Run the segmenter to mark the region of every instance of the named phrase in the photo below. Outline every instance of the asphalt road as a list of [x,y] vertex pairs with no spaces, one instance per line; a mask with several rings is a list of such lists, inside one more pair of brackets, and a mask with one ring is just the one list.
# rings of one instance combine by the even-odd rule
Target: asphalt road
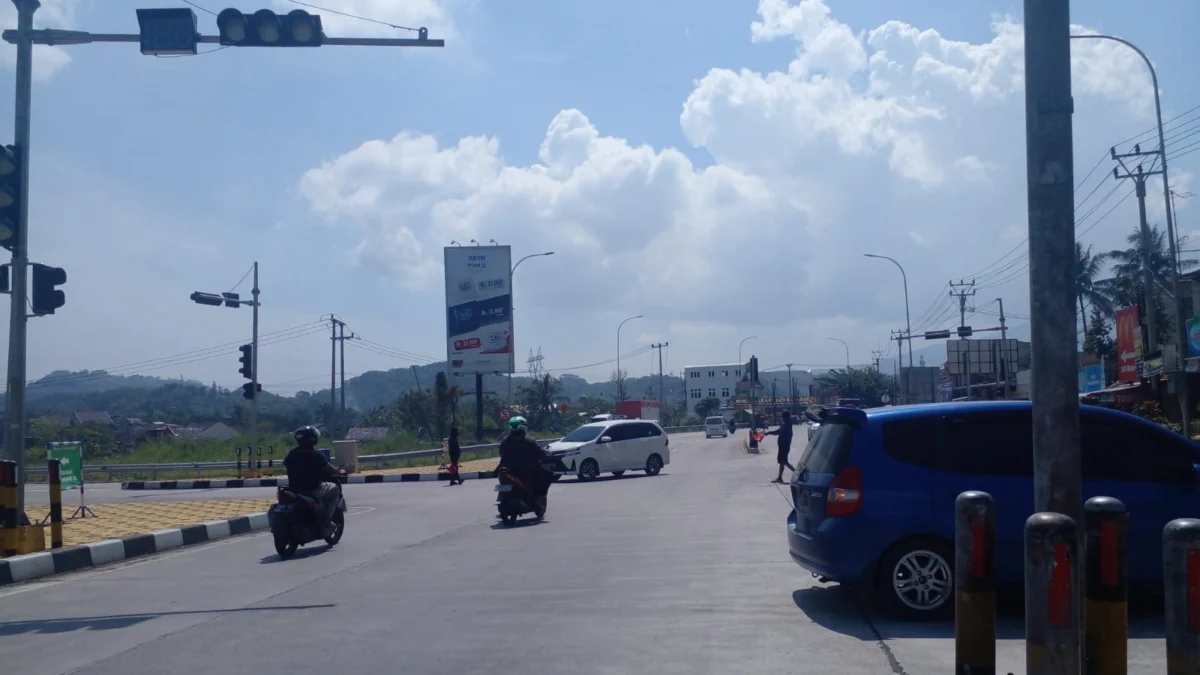
[[[290,561],[279,562],[266,535],[242,537],[127,564],[0,591],[0,661],[4,671],[28,675],[153,675],[207,671],[231,674],[277,672],[388,672],[456,675],[520,670],[530,675],[811,673],[924,675],[953,672],[952,625],[910,625],[874,617],[835,585],[822,586],[789,560],[783,527],[789,506],[782,489],[770,485],[772,456],[741,456],[734,440],[675,435],[672,462],[660,476],[629,475],[582,485],[565,479],[552,489],[546,521],[505,529],[495,519],[491,481],[469,481],[461,487],[427,483],[347,486],[352,513],[343,542],[330,551],[314,545]],[[1130,672],[1165,672],[1160,630],[1134,621],[1135,632],[1149,637],[1132,642]],[[1024,673],[1020,618],[1004,619],[999,673]]]
[[[121,490],[121,483],[96,483],[84,485],[85,499],[88,504],[158,501],[179,501],[225,499],[273,499],[277,490],[273,487],[256,488],[208,489],[168,490]],[[30,483],[26,487],[26,503],[32,505],[44,505],[49,503],[47,485]],[[64,507],[68,506],[73,507],[78,505],[80,498],[78,490],[68,490],[63,492]]]

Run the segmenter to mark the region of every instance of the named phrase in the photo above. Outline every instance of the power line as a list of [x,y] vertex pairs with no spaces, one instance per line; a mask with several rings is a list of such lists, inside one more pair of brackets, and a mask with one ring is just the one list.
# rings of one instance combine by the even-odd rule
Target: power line
[[298,0],[287,0],[294,4],[306,7],[320,11],[345,17],[372,23],[387,26],[395,29],[413,32],[417,32],[421,29],[394,24],[387,22],[341,11],[326,8]]
[[218,15],[217,13],[190,0],[180,0],[185,4],[214,16]]

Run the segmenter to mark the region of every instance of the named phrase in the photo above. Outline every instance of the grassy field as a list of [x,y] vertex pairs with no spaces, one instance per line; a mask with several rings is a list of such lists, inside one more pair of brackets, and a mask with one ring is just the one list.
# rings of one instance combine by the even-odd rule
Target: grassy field
[[[84,450],[84,464],[154,464],[227,461],[239,460],[237,449],[242,448],[241,461],[250,460],[247,448],[249,438],[238,438],[227,442],[207,439],[176,439],[145,443],[129,453],[102,459],[89,459],[86,446]],[[237,469],[220,469],[208,471],[139,471],[85,472],[85,482],[102,482],[114,480],[174,480],[208,478],[237,478]],[[382,439],[363,442],[359,445],[359,456],[436,449],[442,447],[440,442],[418,441],[412,434],[396,433]],[[295,445],[290,433],[260,438],[263,472],[272,475],[283,475],[281,461]],[[436,456],[382,461],[359,462],[359,472],[367,472],[374,469],[391,469],[438,464],[443,458]],[[497,457],[495,450],[472,452],[465,449],[475,442],[465,438],[463,445],[462,461]],[[45,466],[45,450],[40,448],[27,451],[27,462],[32,466]],[[548,433],[535,433],[536,438],[557,438],[562,434]],[[46,480],[44,475],[31,475],[30,480],[37,482]],[[332,447],[332,442],[323,441],[320,447]],[[267,468],[271,458],[276,461],[273,469]],[[274,453],[268,452],[273,445]],[[256,453],[254,460],[260,459]]]

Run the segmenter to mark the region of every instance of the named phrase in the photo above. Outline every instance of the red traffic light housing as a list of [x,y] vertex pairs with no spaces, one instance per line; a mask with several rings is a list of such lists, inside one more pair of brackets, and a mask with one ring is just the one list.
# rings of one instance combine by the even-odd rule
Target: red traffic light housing
[[277,47],[316,47],[321,45],[325,40],[320,17],[299,9],[290,12],[282,17],[270,10],[262,9],[248,16],[235,8],[229,8],[220,12],[217,17],[219,43],[224,46]]

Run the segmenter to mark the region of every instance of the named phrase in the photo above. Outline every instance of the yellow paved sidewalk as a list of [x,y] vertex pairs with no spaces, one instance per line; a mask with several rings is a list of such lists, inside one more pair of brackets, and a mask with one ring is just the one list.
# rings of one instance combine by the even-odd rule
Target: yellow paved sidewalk
[[[217,500],[100,504],[88,507],[97,517],[67,519],[75,512],[77,504],[63,503],[64,518],[63,529],[64,547],[152,532],[156,530],[174,528],[216,520],[227,519],[267,510],[274,500]],[[48,514],[49,506],[27,506],[26,511],[32,523],[40,523]],[[50,548],[50,526],[48,520],[45,526],[46,549]]]

